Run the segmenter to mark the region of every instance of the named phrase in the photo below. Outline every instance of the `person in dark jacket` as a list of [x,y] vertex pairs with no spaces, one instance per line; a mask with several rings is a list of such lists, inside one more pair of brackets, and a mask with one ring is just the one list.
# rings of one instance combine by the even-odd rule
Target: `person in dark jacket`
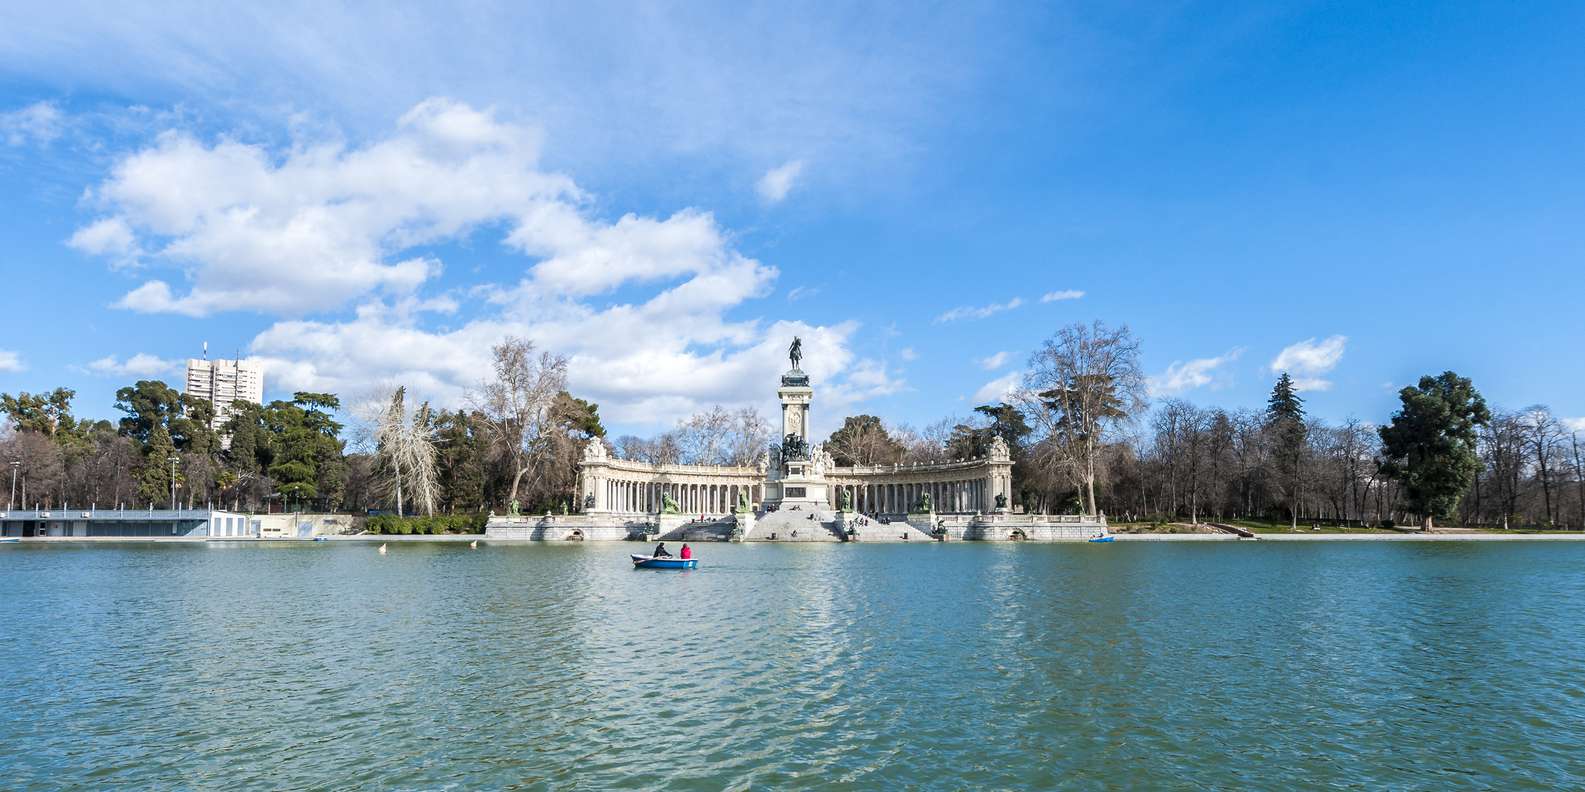
[[665,548],[664,542],[659,542],[652,554],[652,558],[671,558],[672,556]]

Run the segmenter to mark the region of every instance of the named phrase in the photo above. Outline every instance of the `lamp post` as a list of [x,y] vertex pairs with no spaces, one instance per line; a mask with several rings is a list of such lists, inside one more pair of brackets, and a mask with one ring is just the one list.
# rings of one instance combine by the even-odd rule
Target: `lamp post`
[[175,455],[171,455],[166,459],[171,465],[170,489],[171,493],[171,507],[174,512],[176,509],[176,466],[180,458]]

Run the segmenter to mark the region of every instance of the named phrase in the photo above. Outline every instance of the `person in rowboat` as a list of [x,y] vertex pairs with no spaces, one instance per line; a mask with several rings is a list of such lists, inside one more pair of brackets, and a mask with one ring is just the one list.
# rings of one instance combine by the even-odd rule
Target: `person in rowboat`
[[652,558],[671,558],[672,556],[665,548],[664,542],[659,542],[652,554]]
[[688,544],[684,543],[681,548],[680,553],[680,558],[684,560],[691,559],[692,555],[691,549]]

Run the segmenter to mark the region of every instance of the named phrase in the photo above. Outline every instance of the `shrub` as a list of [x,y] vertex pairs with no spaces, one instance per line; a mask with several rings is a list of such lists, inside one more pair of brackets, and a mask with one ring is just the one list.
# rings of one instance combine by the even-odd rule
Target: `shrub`
[[365,525],[368,533],[400,535],[404,534],[431,535],[467,533],[484,533],[489,516],[483,512],[476,514],[456,514],[446,515],[401,517],[387,514],[377,515],[367,518]]

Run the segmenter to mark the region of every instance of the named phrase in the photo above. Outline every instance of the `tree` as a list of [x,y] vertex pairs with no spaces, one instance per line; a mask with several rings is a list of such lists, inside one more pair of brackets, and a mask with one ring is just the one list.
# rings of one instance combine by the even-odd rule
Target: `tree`
[[381,414],[376,427],[376,466],[384,474],[387,488],[394,498],[397,514],[405,514],[404,495],[410,496],[426,516],[433,516],[437,498],[436,449],[431,437],[433,430],[428,402],[424,403],[409,421],[405,409],[405,387],[398,387],[393,393],[386,410]]
[[901,460],[905,449],[891,434],[879,417],[865,414],[845,418],[841,427],[832,433],[825,443],[825,447],[839,466],[894,464]]
[[1290,527],[1296,530],[1299,495],[1307,436],[1303,403],[1289,374],[1283,372],[1274,386],[1266,410],[1266,430],[1271,439],[1275,468],[1281,487],[1286,494],[1290,515]]
[[182,395],[163,382],[155,380],[141,380],[130,386],[117,389],[115,408],[126,414],[119,422],[120,433],[131,438],[142,446],[147,446],[151,441],[151,435],[156,426],[165,428],[169,435],[172,428],[171,421],[181,414]]
[[462,410],[440,414],[435,423],[435,435],[437,479],[441,507],[449,512],[482,510],[484,502],[485,471],[484,466],[484,439],[481,431],[470,414]]
[[1165,482],[1169,489],[1169,513],[1179,515],[1178,500],[1181,495],[1187,502],[1191,523],[1199,524],[1200,498],[1203,488],[1207,465],[1206,452],[1209,446],[1208,431],[1211,418],[1208,413],[1181,399],[1169,399],[1160,405],[1153,420],[1155,450],[1165,467]]
[[1564,435],[1563,427],[1546,406],[1534,405],[1523,411],[1520,425],[1524,432],[1526,446],[1535,461],[1535,470],[1537,481],[1542,487],[1545,521],[1548,525],[1555,524],[1553,505],[1554,474],[1560,465],[1558,460]]
[[344,490],[346,471],[343,459],[344,445],[339,436],[342,426],[330,416],[330,411],[340,408],[339,400],[332,394],[297,392],[291,401],[277,400],[266,406],[260,415],[268,441],[269,454],[266,470],[275,485],[276,492],[288,503],[317,499],[322,505],[337,503]]
[[753,407],[733,411],[718,405],[695,414],[678,426],[674,434],[684,464],[743,466],[753,465],[767,448],[771,440],[771,428]]
[[[171,458],[177,450],[164,424],[155,424],[148,434],[142,469],[138,479],[138,495],[141,501],[151,503],[166,503],[173,490]],[[175,485],[179,486],[181,473],[177,471]]]
[[75,396],[75,391],[67,388],[57,388],[49,393],[32,394],[22,391],[16,396],[0,393],[0,412],[8,417],[18,432],[36,432],[51,437],[61,431],[70,431],[77,426],[71,414],[71,402]]
[[1570,441],[1576,488],[1578,513],[1581,527],[1585,527],[1585,456],[1582,452],[1578,431],[1572,431],[1570,435]]
[[552,461],[553,418],[552,409],[556,399],[566,388],[567,363],[565,358],[545,352],[536,355],[532,341],[510,337],[492,348],[494,378],[486,382],[472,398],[488,427],[492,445],[509,470],[508,500],[517,501],[524,482],[546,469]]
[[1064,471],[1081,491],[1082,507],[1089,514],[1098,514],[1095,490],[1099,455],[1111,434],[1130,422],[1145,406],[1145,381],[1139,362],[1139,345],[1126,325],[1114,328],[1098,321],[1090,325],[1075,324],[1062,328],[1031,357],[1020,396],[1024,415],[1031,420],[1036,432],[1049,440],[1043,465]]
[[1422,516],[1422,530],[1433,530],[1434,518],[1451,514],[1479,468],[1479,458],[1476,451],[1478,427],[1489,420],[1490,415],[1484,400],[1467,379],[1448,371],[1436,377],[1423,376],[1416,386],[1403,388],[1398,394],[1402,405],[1389,424],[1379,430],[1383,445],[1382,470],[1386,475],[1402,484],[1411,511]]

